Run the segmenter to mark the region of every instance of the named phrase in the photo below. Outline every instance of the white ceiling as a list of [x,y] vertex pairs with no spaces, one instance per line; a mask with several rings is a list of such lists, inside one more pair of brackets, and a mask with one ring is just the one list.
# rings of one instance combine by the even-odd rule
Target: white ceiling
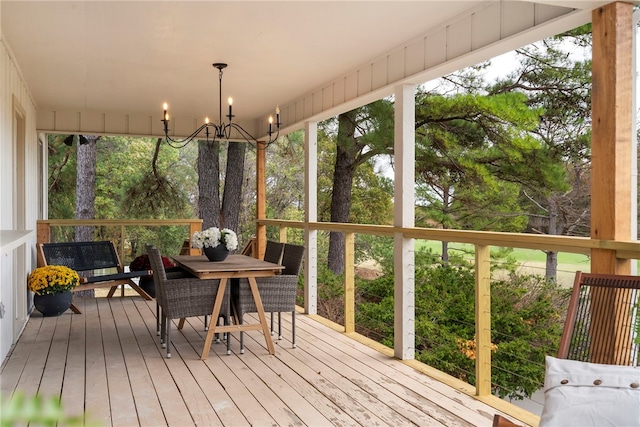
[[[39,109],[63,110],[118,111],[145,114],[158,114],[164,101],[169,102],[171,113],[194,117],[218,117],[218,77],[211,64],[215,62],[228,62],[223,81],[223,99],[234,96],[234,114],[254,118],[304,95],[395,48],[430,29],[440,27],[471,8],[478,8],[478,1],[197,1],[5,1],[0,1],[1,27],[3,37],[14,54]],[[591,8],[603,2],[542,1],[549,4]]]

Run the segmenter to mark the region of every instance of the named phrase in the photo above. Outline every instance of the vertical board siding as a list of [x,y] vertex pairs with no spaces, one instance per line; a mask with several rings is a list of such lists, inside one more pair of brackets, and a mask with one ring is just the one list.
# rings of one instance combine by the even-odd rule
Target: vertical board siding
[[[39,211],[38,196],[38,187],[42,178],[42,172],[38,167],[38,138],[36,130],[36,121],[37,113],[35,104],[9,46],[4,39],[0,39],[0,148],[5,155],[0,159],[0,202],[2,206],[0,213],[0,230],[13,230],[16,224],[23,223],[27,230],[35,230],[37,216]],[[26,242],[26,247],[21,247],[14,251],[2,256],[0,274],[0,299],[3,303],[5,312],[0,322],[0,360],[4,360],[17,336],[26,323],[26,307],[13,307],[16,302],[24,304],[25,285],[20,279],[35,266],[35,259],[31,259],[32,250],[27,250],[35,245],[35,241]],[[14,201],[17,184],[14,180],[14,156],[18,149],[15,145],[13,124],[14,108],[19,109],[24,116],[24,179],[23,186],[25,204],[24,217],[19,220],[14,217],[16,208]],[[17,271],[17,251],[26,251],[25,267],[27,271]]]

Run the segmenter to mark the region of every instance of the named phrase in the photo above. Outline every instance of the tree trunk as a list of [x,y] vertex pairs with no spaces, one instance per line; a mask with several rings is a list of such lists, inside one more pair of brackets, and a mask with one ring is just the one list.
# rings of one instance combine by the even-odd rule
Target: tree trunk
[[222,227],[231,229],[238,234],[239,221],[242,205],[242,188],[243,184],[246,144],[230,142],[228,149],[227,161],[223,196],[222,203],[222,212],[220,222]]
[[[76,187],[76,200],[75,219],[94,219],[95,215],[95,199],[97,140],[101,137],[97,136],[85,136],[88,142],[84,144],[77,143],[77,164]],[[83,227],[76,227],[75,232],[75,241],[93,241],[94,237],[94,231],[92,226],[87,226]]]
[[220,174],[219,161],[219,156],[220,146],[219,142],[212,143],[212,142],[199,141],[198,146],[197,173],[198,171],[198,210],[199,216],[203,221],[202,228],[205,229],[219,225],[220,215],[219,172]]
[[449,260],[448,257],[448,242],[444,241],[442,241],[441,244],[442,250],[442,254],[441,258],[444,264],[447,265]]
[[[549,221],[548,232],[549,235],[555,235],[559,234],[558,215],[559,217],[558,207],[556,201],[550,196],[548,206],[549,206],[548,217]],[[557,251],[546,251],[546,260],[545,277],[550,280],[556,280],[557,274]]]
[[[353,149],[354,145],[355,123],[354,110],[338,116],[338,130],[336,158],[333,181],[333,186],[330,211],[331,222],[348,223],[349,219],[352,191],[352,183],[354,175],[357,151]],[[340,232],[330,232],[327,267],[336,274],[342,274],[344,270],[344,235]]]
[[[443,185],[442,190],[443,212],[443,224],[442,222],[443,229],[448,229],[448,220],[450,212],[451,197],[450,197],[452,189],[450,185]],[[442,251],[441,258],[444,264],[447,265],[449,260],[448,253],[448,242],[442,241]]]
[[[84,136],[88,142],[84,144],[80,144],[80,136],[78,136],[77,148],[76,201],[75,219],[95,219],[95,197],[96,175],[97,141],[101,136]],[[94,227],[90,226],[83,226],[79,227],[75,227],[75,242],[94,241]],[[95,297],[94,289],[76,292],[76,296],[83,297]]]

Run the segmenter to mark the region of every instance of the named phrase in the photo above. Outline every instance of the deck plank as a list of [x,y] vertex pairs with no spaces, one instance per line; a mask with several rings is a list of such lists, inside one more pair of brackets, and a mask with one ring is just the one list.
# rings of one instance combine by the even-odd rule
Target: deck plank
[[[483,426],[491,423],[493,413],[487,413],[487,405],[461,392],[417,371],[405,364],[384,355],[372,348],[361,345],[344,334],[336,334],[327,333],[327,329],[315,328],[308,322],[302,322],[301,328],[312,334],[314,341],[320,340],[328,345],[332,342],[337,348],[346,353],[355,355],[357,362],[367,363],[390,378],[403,378],[401,385],[405,392],[417,393],[418,396],[429,396],[429,400],[436,404],[440,408],[445,408],[453,414],[464,413],[465,419],[473,425]],[[468,414],[469,410],[475,411],[475,415],[469,418]],[[389,383],[380,378],[381,385]],[[452,423],[449,419],[444,419],[445,424]],[[340,344],[335,343],[336,339]]]
[[[211,405],[198,383],[187,367],[177,348],[173,352],[178,353],[175,357],[166,360],[166,364],[173,379],[181,394],[185,404],[195,424],[203,426],[221,426],[222,424],[218,417],[212,409]],[[172,336],[178,339],[179,333],[173,324]],[[151,336],[155,329],[149,330],[145,324],[144,328],[147,335]],[[175,345],[175,339],[173,341]]]
[[108,383],[109,399],[111,407],[111,419],[113,427],[130,426],[138,423],[137,414],[134,402],[134,396],[130,384],[122,346],[117,328],[115,311],[120,299],[114,299],[111,303],[105,298],[98,298],[99,304],[100,322],[102,330],[103,346]]
[[14,346],[2,368],[2,381],[0,381],[0,391],[3,396],[12,394],[16,388],[27,366],[30,354],[36,344],[38,334],[42,326],[43,316],[33,316],[26,325],[18,343]]
[[[164,422],[155,425],[184,426],[196,426],[184,401],[183,397],[172,376],[167,362],[165,363],[165,349],[160,346],[159,339],[155,333],[155,319],[149,316],[148,321],[145,317],[144,321],[146,332],[138,336],[138,344],[148,370],[164,418]],[[145,421],[145,425],[154,425]],[[152,301],[153,307],[155,311],[155,302]],[[151,389],[145,392],[150,393]]]
[[[384,419],[385,415],[389,415],[387,406],[375,407],[367,396],[350,381],[340,381],[340,375],[330,367],[308,356],[305,350],[297,348],[291,353],[299,362],[296,367],[309,382],[317,388],[322,390],[323,394],[355,420],[366,425],[390,425]],[[245,334],[245,347],[250,348],[261,348],[261,352],[266,350],[263,343],[264,340],[258,332],[252,331]],[[277,358],[282,358],[286,355],[281,351],[277,354]],[[290,358],[288,363],[293,363]],[[402,423],[393,425],[404,425]],[[382,417],[378,416],[382,412]],[[405,425],[407,420],[403,420]]]
[[44,318],[38,331],[34,344],[31,348],[27,360],[27,365],[20,378],[16,388],[22,392],[27,396],[33,396],[38,392],[44,371],[49,351],[53,338],[57,318]]
[[114,316],[118,329],[118,333],[122,346],[124,359],[134,399],[139,425],[152,427],[166,424],[159,401],[156,395],[154,385],[141,350],[140,342],[150,339],[148,331],[136,306],[129,304],[112,304]]
[[[199,357],[199,353],[195,350],[192,344],[186,339],[182,333],[176,333],[173,340],[176,350],[181,356],[187,368],[206,397],[210,406],[218,417],[220,421],[221,425],[242,426],[248,426],[250,425],[231,397],[216,378],[216,371],[212,372],[206,364],[202,363]],[[204,328],[204,323],[200,321],[198,327]],[[216,357],[213,351],[210,354],[210,358]]]
[[102,329],[100,323],[100,312],[98,306],[99,298],[96,298],[93,302],[89,301],[85,304],[83,312],[80,316],[84,316],[86,329],[85,338],[85,417],[90,420],[94,420],[102,425],[107,426],[111,426],[111,407],[109,404],[109,395],[105,356],[103,345]]
[[[67,416],[80,416],[84,415],[85,389],[86,344],[86,315],[71,315],[68,350],[66,356],[66,361],[61,399],[65,412]],[[84,314],[85,310],[85,298],[75,300],[74,302],[77,306]]]
[[45,366],[43,372],[38,391],[40,395],[45,397],[54,396],[61,396],[67,352],[69,344],[69,336],[72,314],[67,313],[55,318],[55,327]]
[[[283,314],[283,340],[275,340],[276,355],[269,355],[261,331],[245,332],[245,354],[239,354],[238,334],[231,335],[232,355],[226,355],[226,344],[212,344],[208,360],[199,360],[205,335],[202,318],[189,318],[181,332],[174,328],[172,333],[173,357],[168,360],[156,334],[155,302],[134,297],[114,298],[78,299],[83,306],[81,315],[66,313],[58,318],[40,318],[35,313],[29,321],[22,336],[0,370],[3,397],[16,391],[33,394],[39,391],[53,394],[60,393],[66,414],[75,415],[84,409],[88,420],[104,426],[246,426],[253,425],[330,426],[371,426],[402,425],[470,427],[490,425],[495,409],[414,369],[405,363],[383,354],[325,326],[304,315],[297,315],[297,348],[291,348],[291,317]],[[246,319],[254,323],[255,316]]]

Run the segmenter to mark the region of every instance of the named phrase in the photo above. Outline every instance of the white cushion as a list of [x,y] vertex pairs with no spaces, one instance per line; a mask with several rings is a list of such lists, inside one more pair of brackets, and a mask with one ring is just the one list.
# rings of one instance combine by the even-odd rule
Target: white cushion
[[640,427],[640,368],[628,366],[607,365],[574,361],[547,356],[545,376],[545,399],[539,427],[559,426],[602,427],[612,426],[619,427]]

